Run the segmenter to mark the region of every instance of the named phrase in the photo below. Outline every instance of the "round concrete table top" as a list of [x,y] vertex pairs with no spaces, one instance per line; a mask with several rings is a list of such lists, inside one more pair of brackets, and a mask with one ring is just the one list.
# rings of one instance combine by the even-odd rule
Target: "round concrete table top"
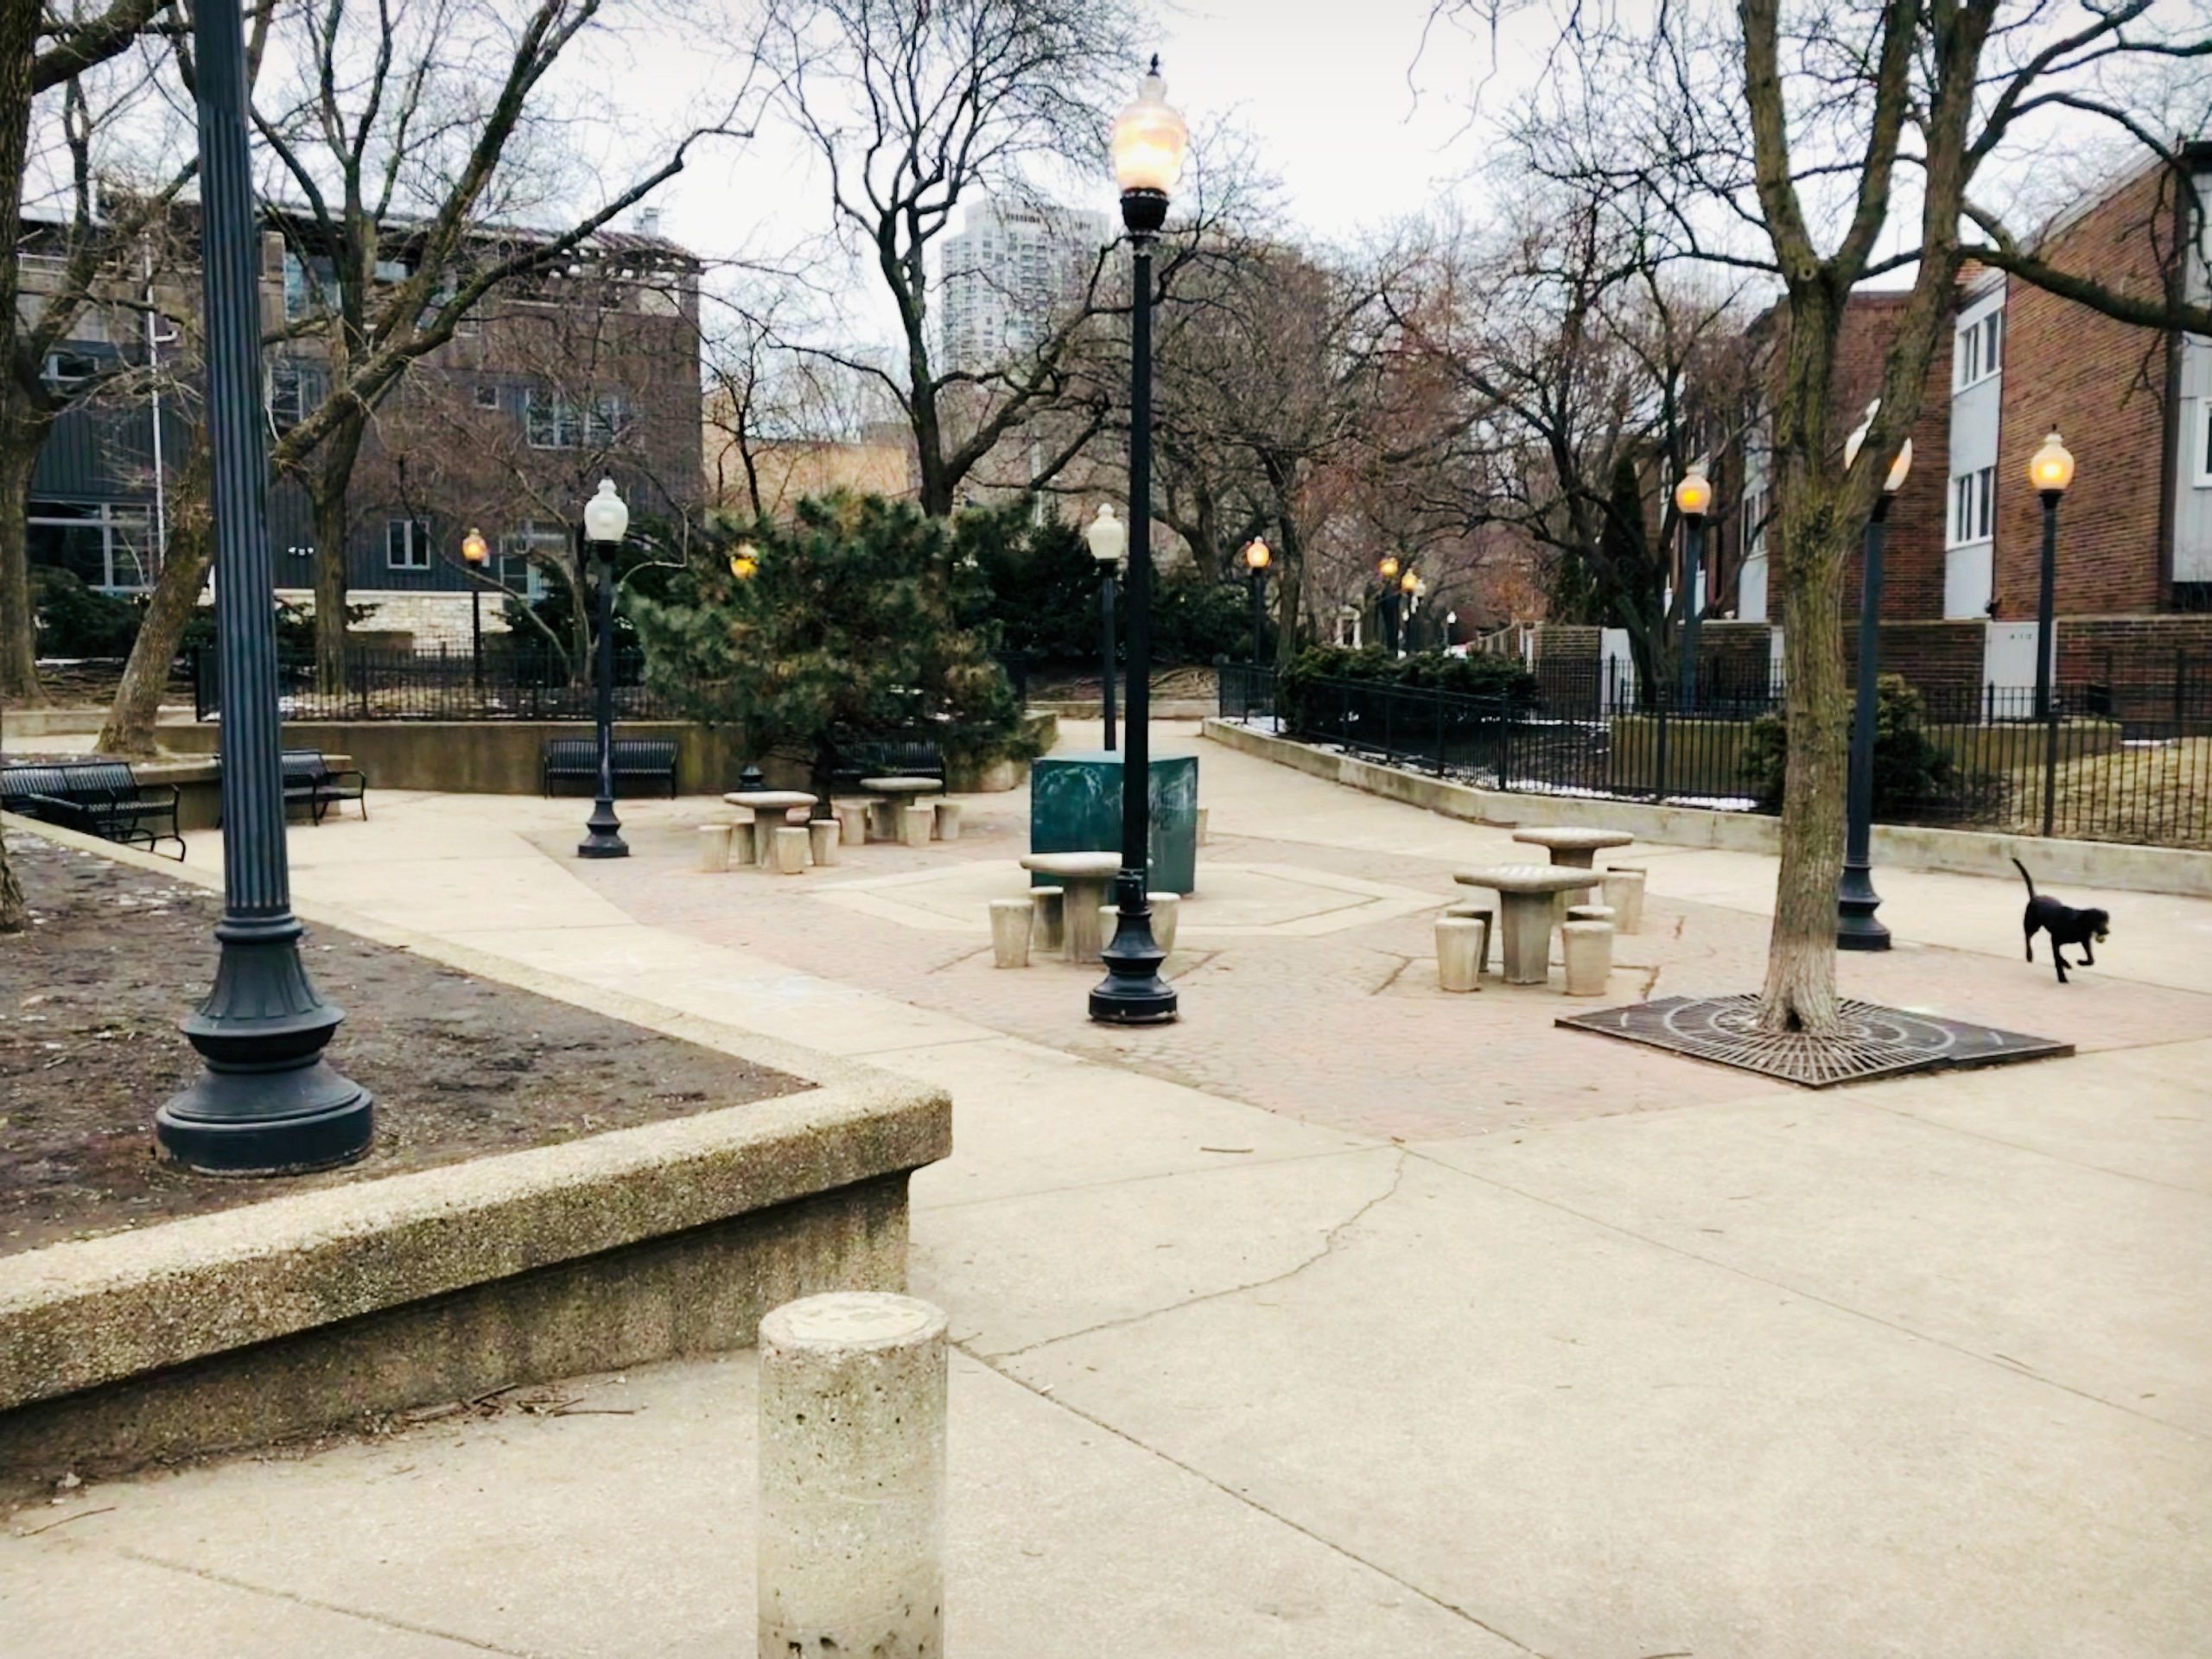
[[1595,850],[1631,844],[1636,838],[1631,833],[1601,828],[1568,826],[1529,828],[1515,832],[1512,838],[1516,842],[1540,846],[1549,849]]
[[812,806],[817,799],[813,794],[797,791],[758,791],[727,792],[722,798],[728,803],[760,810],[773,810]]
[[1121,856],[1118,853],[1088,851],[1054,853],[1033,853],[1020,857],[1021,867],[1036,873],[1080,880],[1099,880],[1116,875],[1121,867]]
[[944,785],[934,779],[906,777],[877,777],[860,779],[859,785],[861,789],[880,794],[912,794],[944,792]]
[[1545,893],[1586,890],[1601,883],[1604,873],[1570,867],[1526,864],[1494,867],[1454,873],[1456,883],[1489,888],[1501,893]]

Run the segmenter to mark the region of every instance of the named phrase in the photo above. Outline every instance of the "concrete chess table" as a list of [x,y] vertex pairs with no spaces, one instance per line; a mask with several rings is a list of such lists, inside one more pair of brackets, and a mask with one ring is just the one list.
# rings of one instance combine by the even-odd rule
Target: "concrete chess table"
[[1548,979],[1550,932],[1560,893],[1586,892],[1600,882],[1603,877],[1593,870],[1559,865],[1522,865],[1488,868],[1456,873],[1453,880],[1460,884],[1492,889],[1500,898],[1503,979],[1510,984],[1543,984]]
[[1094,852],[1033,852],[1020,860],[1024,868],[1064,887],[1063,909],[1066,960],[1082,964],[1099,961],[1103,941],[1100,910],[1109,901],[1121,863],[1118,853]]
[[1514,841],[1548,849],[1553,866],[1586,869],[1592,868],[1596,851],[1631,844],[1636,837],[1628,832],[1599,828],[1573,827],[1537,827],[1516,831]]

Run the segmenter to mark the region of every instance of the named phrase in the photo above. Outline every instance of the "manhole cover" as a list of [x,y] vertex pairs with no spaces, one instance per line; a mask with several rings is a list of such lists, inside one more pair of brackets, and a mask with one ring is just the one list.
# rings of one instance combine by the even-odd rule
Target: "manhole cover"
[[1761,1032],[1756,1024],[1759,997],[1749,994],[1707,998],[1675,996],[1558,1019],[1558,1025],[1630,1040],[1816,1089],[1936,1069],[1995,1065],[2070,1055],[2075,1051],[2069,1043],[1847,999],[1840,1005],[1846,1030],[1835,1038]]

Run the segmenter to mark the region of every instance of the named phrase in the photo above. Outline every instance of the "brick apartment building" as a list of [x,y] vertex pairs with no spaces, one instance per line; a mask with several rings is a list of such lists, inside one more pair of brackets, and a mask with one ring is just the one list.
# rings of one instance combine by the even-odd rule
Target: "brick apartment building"
[[[350,604],[369,608],[363,631],[424,645],[466,643],[471,626],[471,585],[458,550],[467,530],[477,527],[497,551],[493,573],[518,594],[543,594],[547,563],[574,558],[573,526],[600,475],[613,476],[638,519],[683,512],[698,504],[702,486],[697,260],[658,233],[649,213],[635,232],[601,232],[562,270],[497,290],[448,343],[417,362],[377,412],[352,475],[346,556]],[[159,568],[167,497],[192,437],[175,397],[123,401],[102,392],[64,413],[42,450],[32,487],[30,562],[67,568],[101,591],[124,594],[149,588]],[[263,313],[269,334],[310,317],[329,287],[329,262],[315,255],[307,226],[264,214]],[[272,480],[269,514],[280,597],[311,610],[315,538],[305,492],[295,479]],[[327,395],[328,376],[319,346],[309,337],[269,347],[263,361],[265,404],[272,441]],[[143,363],[149,346],[129,314],[93,308],[49,374],[98,374],[119,358]],[[197,305],[196,272],[181,272],[159,290],[162,308]],[[488,598],[482,607],[486,630],[505,628],[501,605]],[[35,293],[37,269],[26,264],[27,289]],[[389,240],[404,261],[403,232]]]
[[[2120,323],[1998,271],[1974,269],[1961,280],[1950,322],[1950,350],[1936,352],[1914,438],[1914,467],[1889,518],[1882,610],[1884,663],[1924,685],[2022,687],[2033,683],[2043,508],[2026,476],[2029,456],[2056,429],[2077,458],[2076,478],[2060,506],[2055,664],[2062,682],[2152,683],[2212,678],[2212,340]],[[2201,302],[2209,288],[2206,227],[2170,170],[2150,165],[2120,178],[2045,230],[2037,251],[2053,264],[2149,298],[2182,283]],[[1748,441],[1714,459],[1717,504],[1707,540],[1707,577],[1713,593],[1701,656],[1744,661],[1778,648],[1762,636],[1778,622],[1779,605],[1767,582],[1770,472],[1756,424]],[[1904,295],[1866,290],[1852,296],[1840,342],[1832,416],[1837,431],[1849,430],[1876,392]],[[2212,187],[2212,144],[2187,151],[2200,191]],[[1854,559],[1847,592],[1846,613],[1857,616],[1861,574]],[[1787,322],[1771,312],[1754,327],[1770,334]]]

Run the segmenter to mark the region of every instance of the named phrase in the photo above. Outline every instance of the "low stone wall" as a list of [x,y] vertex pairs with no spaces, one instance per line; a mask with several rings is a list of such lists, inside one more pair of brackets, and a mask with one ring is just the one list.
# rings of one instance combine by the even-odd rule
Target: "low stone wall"
[[[1779,821],[1770,816],[1583,797],[1484,790],[1400,770],[1216,719],[1205,721],[1201,734],[1234,749],[1382,797],[1462,819],[1505,827],[1537,823],[1621,829],[1647,842],[1772,855],[1779,850]],[[1897,867],[2017,879],[2010,861],[2019,856],[2048,887],[2063,882],[2112,889],[2212,898],[2212,852],[1911,826],[1876,825],[1872,849],[1877,862]]]

